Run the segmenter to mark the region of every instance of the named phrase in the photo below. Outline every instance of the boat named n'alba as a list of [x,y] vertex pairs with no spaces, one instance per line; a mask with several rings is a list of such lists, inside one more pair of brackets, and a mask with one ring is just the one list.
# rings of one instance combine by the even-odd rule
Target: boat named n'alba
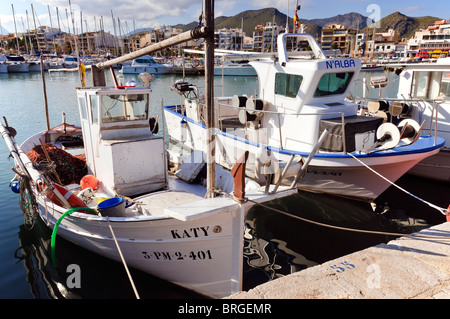
[[[416,125],[402,123],[398,126],[384,122],[383,118],[358,115],[358,105],[346,99],[350,84],[356,79],[361,67],[360,59],[344,58],[328,59],[312,35],[306,34],[281,34],[278,38],[278,56],[249,62],[257,72],[259,87],[258,96],[239,96],[215,98],[216,119],[216,160],[227,168],[247,149],[250,153],[247,169],[248,176],[255,178],[262,184],[277,183],[280,178],[289,176],[283,172],[288,163],[300,162],[311,154],[322,132],[328,128],[330,132],[313,158],[304,177],[298,183],[299,188],[371,201],[375,199],[395,181],[423,159],[437,153],[444,143],[440,137],[421,136],[420,129],[409,130]],[[184,106],[166,106],[165,111],[170,136],[174,140],[194,149],[205,151],[205,117],[204,102],[198,90],[189,85],[181,85],[179,93],[186,97]],[[293,183],[292,177],[284,179],[283,183]],[[288,52],[288,47],[295,47],[296,51]],[[408,126],[408,137],[404,133],[406,126]]]

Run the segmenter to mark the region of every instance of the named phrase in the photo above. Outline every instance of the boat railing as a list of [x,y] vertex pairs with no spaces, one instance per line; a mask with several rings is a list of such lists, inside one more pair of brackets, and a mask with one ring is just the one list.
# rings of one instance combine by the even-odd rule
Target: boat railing
[[[407,98],[355,98],[354,101],[356,103],[361,107],[366,107],[370,101],[378,102],[376,101],[384,101],[388,103],[396,102],[399,103],[411,104],[415,104],[423,110],[427,107],[425,103],[427,103],[432,106],[431,119],[430,123],[428,124],[429,128],[429,136],[434,136],[434,143],[436,146],[437,140],[438,119],[440,103],[441,104],[445,102],[443,99],[429,99]],[[405,118],[409,118],[408,114],[402,116]],[[419,125],[424,125],[428,123],[419,123]],[[392,115],[390,120],[392,121]]]
[[[281,118],[285,116],[335,116],[337,115],[341,117],[342,136],[341,136],[343,148],[343,153],[345,154],[347,153],[346,148],[345,129],[344,112],[326,112],[308,113],[286,112],[281,112],[265,110],[258,110],[252,109],[245,107],[241,107],[223,103],[219,102],[216,106],[216,109],[218,109],[218,121],[219,127],[222,131],[223,126],[222,123],[223,118],[220,115],[220,107],[225,107],[235,109],[238,111],[244,110],[252,114],[258,113],[263,114],[269,114],[276,115],[278,121],[279,135],[279,148],[282,149],[284,148],[282,142],[282,131]],[[248,127],[246,124],[245,128],[247,131]]]

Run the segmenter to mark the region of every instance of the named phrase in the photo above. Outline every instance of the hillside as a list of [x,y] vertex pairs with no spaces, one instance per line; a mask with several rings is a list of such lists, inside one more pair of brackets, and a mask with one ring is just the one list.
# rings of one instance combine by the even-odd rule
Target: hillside
[[[286,26],[286,14],[279,11],[275,8],[265,8],[265,9],[245,11],[231,17],[220,16],[215,19],[215,29],[226,28],[241,28],[243,23],[244,32],[249,36],[251,36],[256,25],[274,21],[276,24]],[[377,32],[386,32],[390,29],[396,30],[399,34],[399,38],[410,38],[418,30],[433,24],[438,20],[443,20],[440,18],[427,16],[423,17],[409,17],[399,12],[395,12],[381,19],[381,28],[377,28]],[[347,27],[356,28],[362,32],[367,32],[367,17],[357,13],[353,12],[328,18],[318,19],[302,19],[301,10],[299,16],[300,20],[304,26],[306,32],[310,33],[317,38],[320,38],[321,31],[324,26],[332,23],[341,24]],[[175,26],[185,31],[190,29],[197,25],[197,21],[186,25],[179,25]],[[289,26],[292,27],[293,23],[292,18],[289,18]]]
[[367,26],[367,17],[355,12],[351,12],[343,15],[338,15],[333,17],[320,19],[316,19],[304,20],[306,22],[313,23],[317,25],[321,28],[329,24],[340,24],[346,27],[350,28],[354,28],[360,30]]
[[[397,31],[400,39],[405,38],[407,39],[414,36],[415,31],[426,28],[430,25],[433,25],[435,21],[440,20],[442,18],[428,16],[422,17],[409,17],[399,12],[395,12],[387,16],[380,21],[381,27],[376,30],[378,32],[386,32],[390,29],[393,29]],[[363,32],[364,32],[368,29],[364,29]]]
[[[264,8],[266,9],[244,11],[234,16],[230,17],[220,16],[215,19],[215,29],[226,28],[239,28],[243,25],[244,32],[249,36],[251,36],[256,25],[275,21],[276,25],[286,26],[286,14],[281,12],[275,8]],[[300,10],[299,17],[306,32],[310,33],[316,37],[320,37],[322,27],[330,23],[336,23],[345,25],[347,27],[357,27],[361,29],[365,27],[367,18],[357,13],[351,13],[323,19],[311,19],[313,20],[302,19],[301,12]],[[186,25],[177,25],[173,27],[182,28],[185,31],[190,29],[197,25],[197,22],[193,22]],[[289,17],[289,26],[292,27],[293,23],[293,19]]]

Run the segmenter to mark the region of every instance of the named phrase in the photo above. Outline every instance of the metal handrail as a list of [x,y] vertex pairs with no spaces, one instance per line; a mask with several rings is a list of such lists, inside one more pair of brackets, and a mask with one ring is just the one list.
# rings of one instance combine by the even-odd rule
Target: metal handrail
[[[227,104],[222,103],[218,103],[218,106],[227,107],[239,110],[244,110],[253,112],[257,112],[277,115],[279,117],[280,115],[287,116],[285,115],[301,116],[306,115],[306,116],[329,115],[340,115],[341,119],[342,134],[343,152],[345,154],[347,153],[346,148],[345,127],[344,112],[331,112],[309,113],[302,113],[280,112],[263,110],[259,110],[249,109],[245,107],[238,107]],[[280,149],[282,149],[282,141],[280,137]],[[280,133],[281,136],[281,125],[279,125]],[[200,104],[204,104],[201,101]],[[221,119],[218,120],[221,121]]]
[[429,136],[432,136],[431,132],[432,132],[434,126],[434,143],[436,146],[437,140],[437,127],[438,123],[439,105],[447,101],[440,99],[429,99],[407,98],[355,98],[355,102],[358,101],[367,101],[365,102],[374,101],[378,101],[382,100],[388,102],[395,102],[414,103],[421,104],[419,103],[427,102],[431,104],[433,108],[430,116],[431,120],[429,128]]

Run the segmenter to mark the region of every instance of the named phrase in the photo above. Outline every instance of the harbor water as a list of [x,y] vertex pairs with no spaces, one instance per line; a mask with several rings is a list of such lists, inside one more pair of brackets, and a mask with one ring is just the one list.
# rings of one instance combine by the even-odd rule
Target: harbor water
[[[8,184],[15,175],[11,169],[13,161],[5,144],[2,140],[0,146],[0,254],[0,299],[105,298],[135,298],[133,290],[123,265],[93,254],[58,237],[56,247],[58,263],[57,268],[53,268],[50,261],[50,242],[51,230],[37,220],[34,224],[25,223],[23,214],[19,206],[19,195],[12,192]],[[244,289],[249,289],[267,281],[396,238],[392,236],[345,231],[317,225],[261,207],[254,207],[247,215],[244,250]],[[443,215],[395,187],[391,187],[377,199],[374,205],[367,203],[332,196],[300,191],[298,195],[270,203],[272,207],[302,218],[330,225],[366,230],[401,233],[408,233],[446,221]],[[43,83],[40,73],[24,74],[0,74],[1,116],[5,116],[9,125],[17,130],[16,141],[20,144],[31,134],[46,129]],[[45,81],[50,127],[61,125],[63,112],[68,123],[79,125],[75,88],[81,85],[77,72],[54,72],[45,74]],[[147,274],[131,269],[131,274],[141,298],[155,299],[184,298],[199,298],[203,297]],[[434,182],[406,175],[398,181],[399,185],[415,195],[441,207],[447,207],[450,202],[450,188],[448,184]],[[252,95],[257,91],[258,83],[256,77],[215,77],[215,95]],[[161,104],[177,104],[181,102],[180,96],[170,89],[174,82],[182,77],[174,75],[157,75],[152,83],[151,105],[157,110],[161,110]],[[393,73],[388,73],[390,84],[381,91],[382,96],[394,97],[399,78]],[[370,79],[371,72],[362,73],[351,92],[352,96],[362,96],[362,78]],[[75,285],[71,280],[71,267],[76,264],[81,271],[81,285]],[[185,77],[204,93],[204,77]],[[125,75],[124,82],[132,80],[141,85],[137,75]],[[379,91],[371,89],[369,97],[379,97]],[[90,86],[90,71],[87,75],[87,86]]]

